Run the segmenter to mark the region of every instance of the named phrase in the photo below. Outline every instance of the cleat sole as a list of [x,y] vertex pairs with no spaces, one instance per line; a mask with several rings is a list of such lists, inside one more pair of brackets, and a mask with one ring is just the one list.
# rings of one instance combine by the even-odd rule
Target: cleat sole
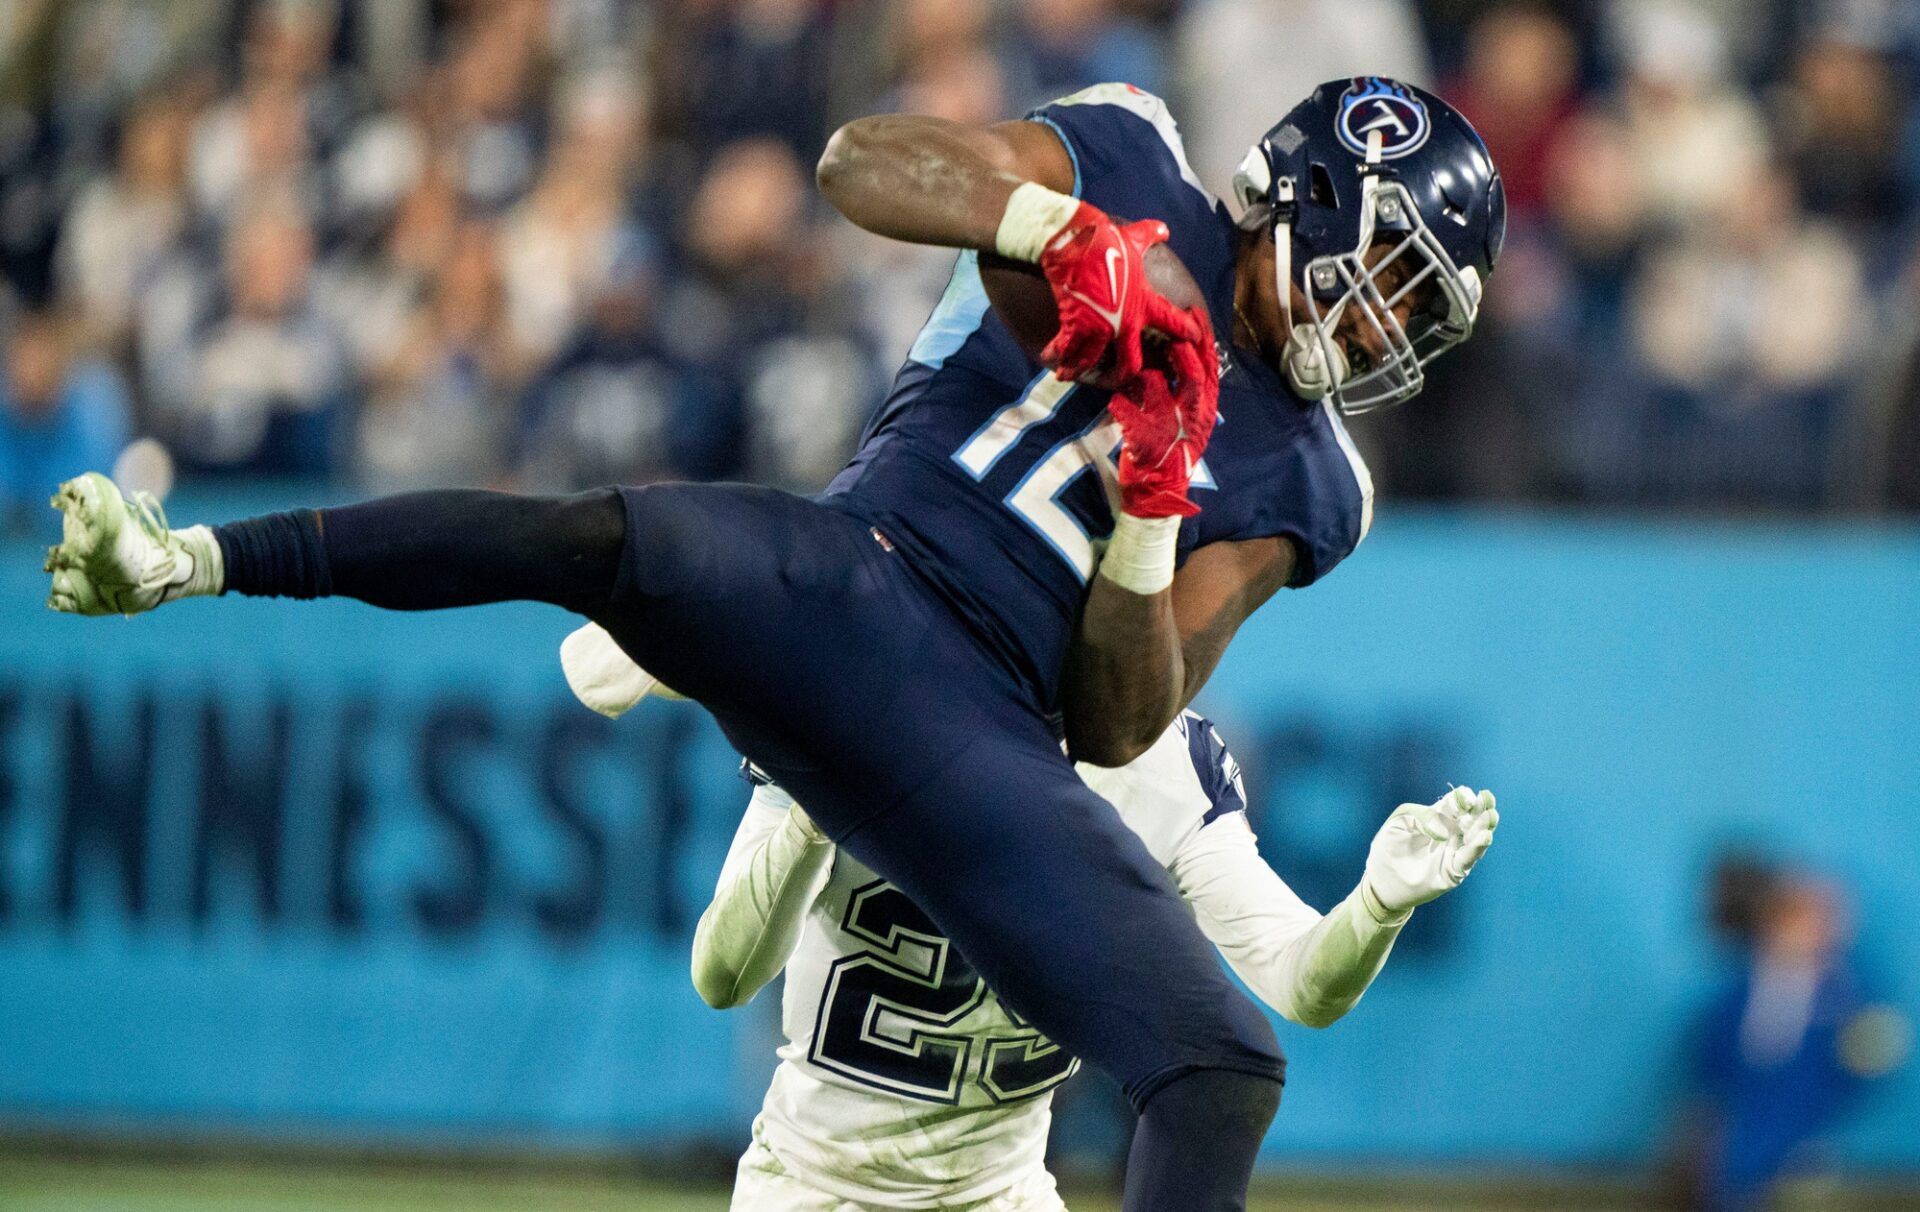
[[62,514],[62,542],[49,550],[44,567],[55,575],[47,603],[55,611],[95,616],[121,612],[125,596],[132,586],[121,583],[124,576],[113,567],[113,553],[126,517],[125,506],[109,507],[109,493],[116,499],[119,491],[101,473],[88,473],[63,483],[51,500],[52,507]]

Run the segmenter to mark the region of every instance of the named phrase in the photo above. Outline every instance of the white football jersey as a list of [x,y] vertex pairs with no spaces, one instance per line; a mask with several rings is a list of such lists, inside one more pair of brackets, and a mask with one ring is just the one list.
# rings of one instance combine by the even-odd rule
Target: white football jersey
[[[805,1183],[850,1201],[902,1208],[943,1208],[981,1200],[1043,1173],[1051,1093],[1078,1065],[1005,1007],[913,902],[844,852],[838,852],[785,969],[782,1058],[754,1127],[755,1139]],[[1189,711],[1140,760],[1120,769],[1082,767],[1081,772],[1180,881],[1181,859],[1209,825],[1226,817],[1253,854],[1238,769],[1208,722]],[[779,827],[793,801],[775,786],[760,786],[734,850]]]

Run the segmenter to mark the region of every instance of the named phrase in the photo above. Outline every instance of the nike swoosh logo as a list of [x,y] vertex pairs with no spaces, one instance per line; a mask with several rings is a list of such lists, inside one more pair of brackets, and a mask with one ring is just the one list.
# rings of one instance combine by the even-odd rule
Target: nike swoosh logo
[[1082,302],[1111,325],[1115,334],[1119,334],[1121,323],[1121,311],[1117,308],[1109,309],[1101,307],[1085,294],[1077,291],[1070,291],[1071,296]]
[[1115,305],[1111,308],[1104,308],[1082,292],[1068,291],[1071,296],[1081,301],[1110,324],[1116,336],[1120,331],[1122,310],[1120,304],[1123,297],[1120,287],[1120,268],[1122,263],[1120,250],[1109,247],[1106,252],[1106,265],[1111,296]]

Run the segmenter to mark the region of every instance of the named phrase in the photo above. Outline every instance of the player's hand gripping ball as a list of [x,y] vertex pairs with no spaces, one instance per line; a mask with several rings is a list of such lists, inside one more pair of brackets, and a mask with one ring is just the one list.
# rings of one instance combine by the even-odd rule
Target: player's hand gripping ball
[[1174,367],[1172,375],[1150,366],[1111,395],[1108,412],[1121,428],[1122,448],[1117,471],[1123,511],[1139,518],[1185,517],[1200,512],[1188,495],[1192,475],[1201,460],[1218,416],[1218,365],[1213,354],[1211,330],[1203,310],[1193,313],[1204,335],[1204,346],[1185,341],[1173,343],[1168,352]]
[[1143,260],[1146,250],[1169,240],[1168,227],[1158,220],[1143,220],[1121,226],[1099,209],[1083,202],[1069,225],[1044,247],[1039,263],[1053,291],[1060,328],[1040,357],[1061,379],[1078,380],[1104,372],[1108,384],[1125,383],[1138,374],[1143,364],[1142,338],[1149,325],[1180,341],[1197,341],[1200,335],[1190,318],[1149,286]]
[[1031,358],[1053,368],[1059,378],[1115,388],[1133,377],[1143,365],[1168,365],[1164,352],[1170,343],[1185,340],[1197,344],[1209,336],[1193,315],[1206,313],[1203,295],[1175,254],[1165,244],[1166,226],[1153,220],[1121,227],[1102,212],[1084,204],[1074,219],[1043,251],[1038,265],[983,252],[979,264],[983,286],[993,309]]
[[[1080,377],[1092,384],[1116,388],[1109,407],[1124,434],[1120,474],[1123,509],[1139,518],[1187,516],[1198,511],[1186,496],[1191,473],[1201,457],[1217,416],[1218,366],[1212,327],[1201,291],[1179,259],[1164,243],[1164,226],[1152,223],[1115,227],[1112,220],[1094,209],[1098,223],[1082,224],[1083,210],[1042,256],[1042,266],[983,253],[979,265],[983,287],[995,313],[1031,358],[1053,365],[1062,378],[1081,368],[1089,342],[1106,344]],[[1118,262],[1134,265],[1127,255],[1137,256],[1138,272],[1129,271],[1136,315],[1144,320],[1131,342],[1123,339],[1126,315],[1106,332],[1073,337],[1074,316],[1094,306],[1079,297],[1061,303],[1063,275],[1092,264],[1085,252],[1102,245],[1093,238],[1100,221],[1114,232],[1155,238],[1141,246],[1128,245]],[[1063,239],[1067,242],[1043,277],[1044,263]],[[1064,364],[1056,359],[1063,347],[1073,356]],[[1130,365],[1140,369],[1124,377],[1119,373]]]

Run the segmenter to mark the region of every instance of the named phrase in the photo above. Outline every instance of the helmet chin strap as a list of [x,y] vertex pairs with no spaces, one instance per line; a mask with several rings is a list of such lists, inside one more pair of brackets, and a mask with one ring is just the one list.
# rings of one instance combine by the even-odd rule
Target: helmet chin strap
[[[1282,358],[1286,374],[1297,392],[1309,400],[1319,400],[1340,387],[1352,373],[1343,347],[1329,336],[1324,336],[1319,323],[1295,324],[1291,302],[1291,221],[1294,214],[1295,187],[1292,178],[1280,178],[1275,185],[1276,202],[1274,221],[1276,291],[1287,342]],[[1378,178],[1369,172],[1362,180],[1362,251],[1371,243],[1373,227],[1372,197],[1378,186]],[[1367,164],[1374,167],[1382,163],[1383,134],[1376,130],[1368,134]],[[1337,320],[1338,308],[1327,323]]]
[[[1295,200],[1294,183],[1291,178],[1280,178],[1275,185],[1276,203],[1272,228],[1275,245],[1275,282],[1277,299],[1287,340],[1280,357],[1281,364],[1294,389],[1305,399],[1317,401],[1338,387],[1349,374],[1343,350],[1330,341],[1323,345],[1316,327],[1308,323],[1296,324],[1291,301],[1293,286],[1291,272],[1291,231]],[[1326,353],[1329,348],[1333,351],[1331,361]]]
[[1295,199],[1294,184],[1292,178],[1281,178],[1276,185],[1275,190],[1279,205],[1275,206],[1272,232],[1275,244],[1275,273],[1276,291],[1284,329],[1291,333],[1293,326],[1291,299],[1291,230]]

